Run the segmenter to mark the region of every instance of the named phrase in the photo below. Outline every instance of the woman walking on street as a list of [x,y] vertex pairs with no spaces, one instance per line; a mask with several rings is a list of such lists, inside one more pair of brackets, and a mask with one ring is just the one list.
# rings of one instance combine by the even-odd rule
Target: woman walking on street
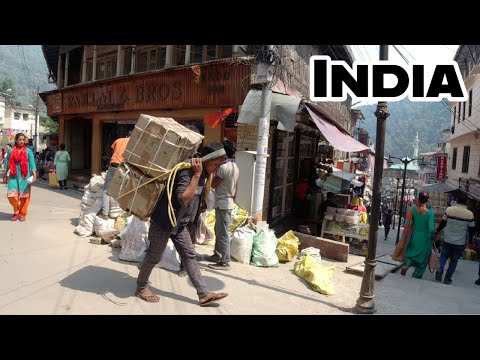
[[54,162],[56,173],[57,179],[59,183],[61,190],[67,189],[68,165],[71,160],[69,153],[65,149],[65,144],[60,144],[59,146],[60,150],[56,152]]
[[[8,181],[7,186],[7,193],[8,199],[13,208],[14,213],[10,221],[25,221],[30,201],[31,191],[31,185],[36,179],[36,169],[34,156],[32,151],[25,146],[25,135],[22,133],[17,133],[15,137],[15,144],[12,149],[7,152],[4,166],[5,170],[4,177],[4,182]],[[28,181],[31,176],[32,178],[30,182]]]
[[417,205],[409,210],[411,213],[412,224],[408,224],[410,216],[407,216],[407,218],[405,226],[413,226],[413,229],[408,247],[406,250],[406,262],[401,271],[401,275],[405,275],[409,268],[413,266],[416,268],[411,277],[421,279],[427,267],[432,247],[432,236],[434,232],[434,215],[433,211],[427,209],[428,196],[428,192],[420,192],[418,199]]

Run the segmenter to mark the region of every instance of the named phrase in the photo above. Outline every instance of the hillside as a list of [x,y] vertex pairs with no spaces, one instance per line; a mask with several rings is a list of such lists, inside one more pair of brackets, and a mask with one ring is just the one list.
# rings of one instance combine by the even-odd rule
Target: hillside
[[[412,102],[407,98],[397,102],[389,102],[388,105],[390,115],[387,120],[387,131],[385,143],[385,156],[391,155],[396,157],[413,156],[413,141],[418,131],[420,141],[419,148],[419,153],[436,150],[437,144],[440,139],[440,130],[451,127],[451,113],[442,102]],[[357,107],[364,114],[365,120],[358,125],[365,127],[369,132],[372,139],[372,143],[375,143],[376,133],[376,119],[374,113],[376,109],[376,104]]]
[[[23,105],[34,104],[35,94],[38,85],[40,88],[40,92],[54,89],[56,85],[48,83],[48,71],[41,47],[40,45],[0,45],[0,82],[7,78],[12,79],[16,90],[17,98]],[[45,111],[45,107],[42,101],[39,100],[40,111]]]

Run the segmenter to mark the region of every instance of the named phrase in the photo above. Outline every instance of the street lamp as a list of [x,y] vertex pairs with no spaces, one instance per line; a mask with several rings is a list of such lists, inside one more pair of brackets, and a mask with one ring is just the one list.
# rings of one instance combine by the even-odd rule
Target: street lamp
[[[365,267],[359,296],[354,311],[361,314],[371,314],[375,313],[374,289],[375,283],[376,252],[378,228],[380,216],[381,190],[383,171],[386,127],[386,120],[389,115],[387,102],[379,100],[375,114],[377,121],[376,128],[375,161],[371,210],[371,216],[369,230],[369,234],[367,255],[365,261]],[[388,60],[388,45],[380,45],[380,60]]]
[[[397,245],[399,241],[400,233],[401,222],[403,211],[403,201],[405,193],[406,175],[407,169],[407,165],[412,162],[416,160],[417,160],[417,158],[413,159],[409,159],[408,157],[401,159],[401,158],[389,156],[389,162],[391,162],[391,159],[395,159],[399,160],[404,164],[403,177],[402,190],[400,204],[399,217],[399,221],[397,231],[397,235],[395,245]],[[397,180],[399,179],[398,177]]]
[[401,178],[400,177],[396,177],[397,183],[395,197],[394,207],[393,222],[393,230],[395,230],[395,219],[397,208],[398,194],[399,186],[399,182]]

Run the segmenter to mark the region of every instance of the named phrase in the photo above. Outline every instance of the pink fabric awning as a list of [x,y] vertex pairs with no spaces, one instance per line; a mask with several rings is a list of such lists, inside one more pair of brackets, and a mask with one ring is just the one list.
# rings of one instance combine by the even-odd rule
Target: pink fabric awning
[[312,119],[316,125],[323,135],[332,146],[339,150],[347,152],[355,152],[365,150],[369,147],[365,145],[352,138],[352,137],[341,132],[339,129],[322,118],[320,114],[313,110],[307,105],[306,107]]

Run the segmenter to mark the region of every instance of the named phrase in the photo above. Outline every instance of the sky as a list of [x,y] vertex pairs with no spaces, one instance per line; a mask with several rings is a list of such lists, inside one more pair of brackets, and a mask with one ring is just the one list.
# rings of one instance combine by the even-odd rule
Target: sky
[[[405,64],[407,63],[398,52],[397,48],[410,63],[415,60],[424,63],[429,63],[433,64],[440,63],[444,61],[451,61],[454,57],[459,45],[394,45],[389,45],[388,54],[388,60],[394,62],[399,62]],[[356,61],[375,61],[379,60],[379,45],[349,45],[352,51]],[[357,105],[365,105],[365,103],[363,102]],[[377,102],[367,102],[372,104]]]

